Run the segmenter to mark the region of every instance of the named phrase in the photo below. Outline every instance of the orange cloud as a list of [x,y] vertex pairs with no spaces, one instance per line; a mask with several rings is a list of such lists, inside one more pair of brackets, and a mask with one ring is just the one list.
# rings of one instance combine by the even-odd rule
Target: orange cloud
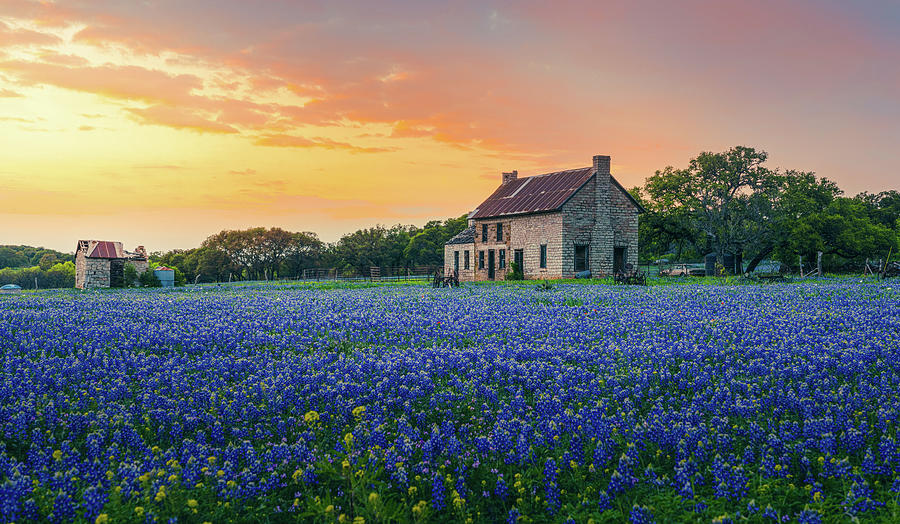
[[61,38],[55,35],[22,28],[11,28],[0,20],[0,47],[14,46],[45,45],[54,45],[62,42]]
[[393,148],[373,147],[362,147],[325,138],[317,138],[311,139],[298,136],[280,134],[282,135],[269,135],[263,136],[256,140],[257,145],[277,147],[296,148],[313,148],[340,149],[352,152],[367,153],[375,153],[395,151]]
[[0,62],[0,70],[16,75],[21,83],[28,85],[47,84],[74,90],[87,92],[112,98],[131,100],[177,102],[190,100],[192,90],[202,87],[202,79],[188,74],[170,75],[163,72],[136,66],[120,66],[108,65],[92,67],[69,67],[40,62],[12,61]]
[[181,129],[186,129],[203,133],[238,133],[237,129],[217,121],[207,119],[188,110],[164,105],[155,105],[148,108],[127,108],[126,110],[138,117],[142,123],[161,125]]

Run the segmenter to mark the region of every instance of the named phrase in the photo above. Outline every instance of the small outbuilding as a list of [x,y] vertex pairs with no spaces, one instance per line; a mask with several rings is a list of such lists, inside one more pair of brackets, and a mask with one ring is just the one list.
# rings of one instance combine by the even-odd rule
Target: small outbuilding
[[148,256],[144,247],[139,245],[134,252],[125,251],[121,242],[90,240],[78,240],[75,259],[76,273],[75,287],[80,289],[93,288],[120,287],[124,286],[124,267],[126,263],[133,264],[139,275],[149,268]]
[[162,287],[174,287],[174,280],[175,272],[173,268],[169,268],[165,266],[159,266],[154,269],[154,273],[159,280]]

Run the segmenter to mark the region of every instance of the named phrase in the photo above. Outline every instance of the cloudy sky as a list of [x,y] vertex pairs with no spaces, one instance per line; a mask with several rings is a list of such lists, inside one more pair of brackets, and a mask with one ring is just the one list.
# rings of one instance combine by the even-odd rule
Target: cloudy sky
[[592,154],[611,154],[614,175],[628,188],[667,165],[684,166],[697,152],[746,145],[769,151],[771,166],[814,171],[835,181],[849,194],[900,187],[900,2],[858,0],[550,2],[251,2],[232,0],[58,1],[0,0],[0,244],[30,244],[72,251],[78,238],[113,239],[155,250],[194,246],[217,230],[262,225],[315,231],[329,241],[357,228],[377,224],[414,223],[460,215],[477,205],[498,184],[501,171],[519,169],[520,176],[589,165]]

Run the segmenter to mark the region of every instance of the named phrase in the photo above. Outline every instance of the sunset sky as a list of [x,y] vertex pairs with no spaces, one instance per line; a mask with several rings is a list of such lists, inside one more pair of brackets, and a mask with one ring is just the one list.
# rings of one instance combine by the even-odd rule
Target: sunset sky
[[698,153],[747,144],[770,152],[770,166],[812,171],[836,181],[848,194],[900,188],[900,2],[843,0],[558,2],[260,2],[216,0],[70,1],[0,0],[0,244],[38,245],[72,252],[78,238],[120,240],[129,248],[142,243],[151,251],[193,247],[220,229],[268,226],[317,232],[327,242],[365,225],[425,222],[463,214],[484,199],[500,181],[500,172],[518,169],[520,176],[589,165],[593,154],[611,154],[613,174],[628,188],[668,165],[683,166]]

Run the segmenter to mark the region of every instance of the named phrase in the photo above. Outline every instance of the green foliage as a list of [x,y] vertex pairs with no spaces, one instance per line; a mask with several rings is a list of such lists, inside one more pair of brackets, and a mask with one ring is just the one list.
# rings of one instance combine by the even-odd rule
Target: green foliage
[[[41,247],[36,247],[20,245],[2,245],[0,248],[0,269],[5,268],[22,268],[34,266],[39,266],[42,270],[47,271],[56,263],[72,260],[72,256],[61,252]],[[53,255],[49,258],[44,261],[45,255]]]
[[16,284],[25,289],[35,289],[35,278],[39,289],[74,287],[75,283],[75,267],[73,261],[58,262],[45,271],[37,266],[20,269],[0,268],[0,285],[11,284]]
[[140,274],[139,278],[139,282],[142,287],[160,287],[161,283],[159,279],[156,275],[152,268],[147,270]]
[[523,271],[516,262],[510,262],[509,265],[510,270],[507,273],[505,279],[511,281],[517,281],[524,280],[524,276]]
[[139,276],[136,267],[131,263],[126,263],[124,267],[123,273],[124,287],[131,287],[135,286],[138,282]]
[[790,265],[796,265],[799,256],[814,261],[817,251],[824,252],[823,265],[828,271],[859,271],[865,258],[883,257],[900,240],[900,191],[887,191],[875,194],[863,193],[852,199],[841,198],[841,189],[828,179],[816,177],[813,173],[788,170],[783,172],[763,166],[768,157],[765,152],[738,146],[721,153],[702,152],[683,169],[668,167],[647,179],[645,186],[631,191],[647,210],[639,219],[640,260],[646,263],[671,253],[671,260],[697,260],[707,253],[716,253],[720,264],[726,253],[740,255],[749,262],[747,270],[751,270],[762,260],[771,256]]

